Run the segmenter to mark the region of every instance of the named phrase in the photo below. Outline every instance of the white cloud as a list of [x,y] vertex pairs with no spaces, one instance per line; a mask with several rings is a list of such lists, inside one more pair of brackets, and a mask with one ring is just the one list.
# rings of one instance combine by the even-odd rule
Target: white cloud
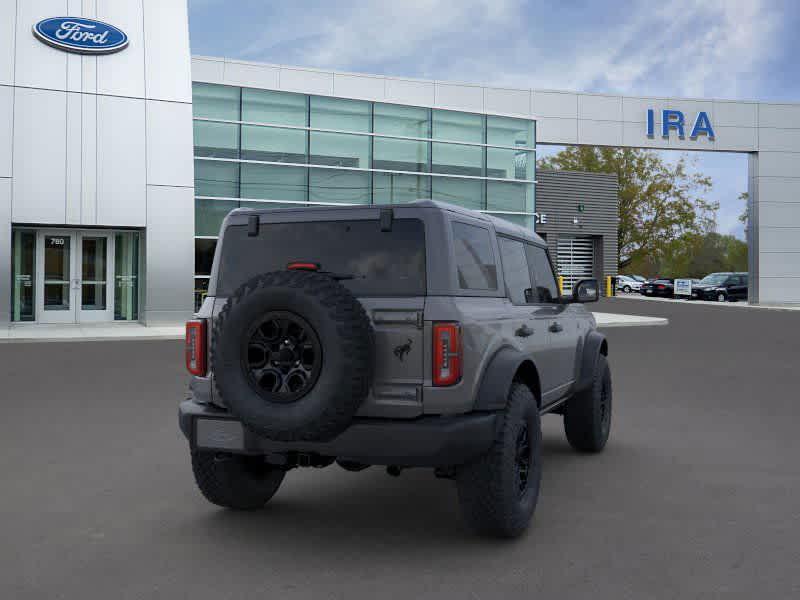
[[764,0],[680,0],[664,5],[641,0],[608,29],[590,13],[577,20],[558,4],[540,5],[520,0],[408,0],[404,2],[359,2],[302,3],[281,6],[280,13],[256,40],[246,40],[240,56],[252,59],[347,70],[370,70],[394,74],[515,86],[667,95],[749,97],[755,93],[749,88],[742,89],[741,82],[758,76],[759,67],[775,50],[776,34],[781,25],[780,13]]

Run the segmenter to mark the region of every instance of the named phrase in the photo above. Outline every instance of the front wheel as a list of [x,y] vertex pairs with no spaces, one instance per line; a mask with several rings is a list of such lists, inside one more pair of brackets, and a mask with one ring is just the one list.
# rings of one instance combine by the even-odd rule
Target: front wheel
[[528,526],[538,500],[541,476],[541,432],[538,406],[531,390],[522,383],[514,382],[511,387],[505,411],[498,417],[504,420],[490,450],[475,462],[459,467],[456,473],[458,495],[463,515],[468,524],[479,533],[492,536],[509,538],[519,536]]
[[726,295],[724,293],[720,292],[717,296],[717,301],[720,302],[725,302],[727,299]]
[[263,457],[238,455],[206,451],[193,451],[191,457],[192,467],[197,485],[204,497],[210,502],[222,507],[240,510],[252,510],[262,508],[277,491],[285,475],[284,471],[266,463]]
[[631,293],[632,289],[629,285],[625,285],[623,288],[623,292],[627,293]]

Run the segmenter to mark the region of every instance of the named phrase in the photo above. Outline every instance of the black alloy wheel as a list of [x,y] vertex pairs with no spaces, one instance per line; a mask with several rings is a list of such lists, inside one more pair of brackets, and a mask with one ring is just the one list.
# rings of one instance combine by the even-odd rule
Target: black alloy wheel
[[322,348],[317,334],[307,321],[298,315],[287,311],[270,311],[254,324],[244,337],[245,347],[241,353],[243,370],[251,387],[261,396],[273,402],[286,403],[294,402],[304,396],[315,385],[320,373],[322,362]]
[[518,488],[520,497],[524,495],[528,487],[528,480],[532,456],[532,450],[529,438],[527,424],[523,424],[517,436],[515,460],[518,484]]

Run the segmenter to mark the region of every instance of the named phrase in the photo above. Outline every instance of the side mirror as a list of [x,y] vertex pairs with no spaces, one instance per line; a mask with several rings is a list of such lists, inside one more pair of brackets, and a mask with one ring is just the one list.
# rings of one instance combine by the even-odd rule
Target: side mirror
[[599,287],[597,279],[584,279],[579,281],[573,286],[571,302],[578,303],[584,303],[595,302],[599,300]]

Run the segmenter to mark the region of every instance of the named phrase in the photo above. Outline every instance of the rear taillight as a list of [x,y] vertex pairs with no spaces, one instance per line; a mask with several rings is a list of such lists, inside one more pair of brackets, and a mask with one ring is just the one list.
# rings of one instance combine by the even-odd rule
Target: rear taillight
[[663,289],[661,290],[665,289],[665,286],[660,284],[658,285],[657,286],[658,289]]
[[433,386],[449,386],[460,382],[462,371],[461,331],[458,323],[433,323]]
[[192,375],[199,376],[204,376],[206,373],[206,319],[199,319],[186,322],[185,355],[186,368]]

